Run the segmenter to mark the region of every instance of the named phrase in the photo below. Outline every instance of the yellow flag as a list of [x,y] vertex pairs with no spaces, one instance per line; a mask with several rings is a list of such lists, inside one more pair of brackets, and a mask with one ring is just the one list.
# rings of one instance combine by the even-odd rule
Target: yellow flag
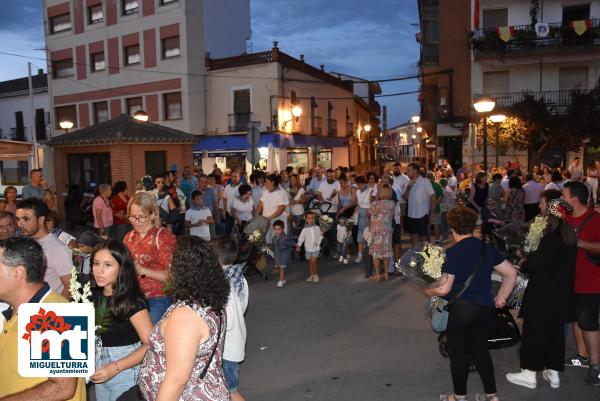
[[584,34],[590,27],[591,23],[589,20],[578,20],[576,21],[570,21],[570,24],[573,30],[580,36]]
[[514,27],[508,26],[504,26],[502,27],[498,27],[497,29],[497,33],[499,37],[502,41],[507,42],[511,40],[514,32]]

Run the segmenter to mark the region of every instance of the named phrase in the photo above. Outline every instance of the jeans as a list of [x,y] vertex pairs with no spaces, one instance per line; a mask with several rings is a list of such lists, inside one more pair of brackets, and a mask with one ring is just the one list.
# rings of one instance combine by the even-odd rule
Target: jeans
[[222,362],[222,366],[225,378],[227,383],[228,389],[230,393],[237,392],[239,385],[239,363],[230,361],[223,359]]
[[346,243],[344,242],[337,242],[337,250],[338,256],[343,256],[341,257],[347,258],[348,251],[348,247]]
[[[104,383],[94,385],[95,395],[96,401],[115,401],[119,396],[132,387],[137,384],[140,366],[138,365],[120,372],[110,380]],[[139,348],[141,344],[138,342],[130,345],[114,347],[103,347],[100,354],[99,365],[103,367],[119,360],[129,355]]]
[[495,308],[460,300],[458,300],[450,307],[448,320],[447,335],[451,371],[455,394],[462,395],[467,395],[467,381],[469,374],[469,356],[473,360],[484,386],[485,393],[490,394],[496,393],[496,387],[493,364],[487,342],[489,332],[495,316]]
[[172,298],[168,296],[164,296],[160,297],[152,298],[147,299],[148,307],[151,319],[153,325],[155,325],[159,322],[166,311],[172,302]]
[[224,235],[230,235],[232,231],[235,224],[235,219],[228,213],[225,218],[225,231]]

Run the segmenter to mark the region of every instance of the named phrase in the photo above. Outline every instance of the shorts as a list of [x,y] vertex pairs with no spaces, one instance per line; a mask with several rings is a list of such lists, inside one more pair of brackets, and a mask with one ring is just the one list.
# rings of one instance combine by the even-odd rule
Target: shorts
[[305,256],[307,260],[311,260],[309,259],[313,257],[315,258],[318,258],[320,254],[320,252],[318,251],[316,252],[305,252]]
[[415,218],[407,217],[406,225],[406,229],[409,234],[414,235],[418,235],[425,238],[429,233],[429,215],[427,214],[420,218]]
[[230,393],[237,392],[239,385],[239,363],[230,361],[223,359],[222,362],[222,366],[228,389]]
[[400,245],[402,242],[402,230],[400,225],[396,225],[394,229],[392,235],[392,244],[395,245]]
[[600,329],[599,321],[600,309],[600,294],[575,294],[575,300],[577,319],[578,324],[581,330],[593,332]]

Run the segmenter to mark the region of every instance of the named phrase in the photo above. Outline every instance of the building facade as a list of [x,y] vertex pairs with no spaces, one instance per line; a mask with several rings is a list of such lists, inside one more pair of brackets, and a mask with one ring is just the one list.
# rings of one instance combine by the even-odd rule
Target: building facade
[[[59,123],[67,119],[75,124],[73,129],[82,128],[142,109],[146,111],[150,120],[172,128],[196,134],[205,133],[207,128],[206,109],[206,79],[204,62],[206,52],[213,51],[223,55],[233,55],[244,51],[250,30],[250,13],[248,0],[44,0],[44,14],[47,55],[49,62],[53,136],[62,133]],[[224,19],[226,15],[240,23],[231,30]]]
[[[33,163],[33,140],[32,133],[40,143],[47,139],[49,134],[50,108],[47,81],[47,75],[40,70],[37,74],[32,76],[33,94],[33,110],[29,92],[29,77],[0,82],[0,140],[2,144],[0,148],[0,195],[6,186],[11,185],[16,186],[19,193],[22,186],[29,182],[29,171]],[[40,167],[45,165],[46,152],[41,149],[38,153],[40,157]]]
[[[556,113],[563,113],[570,103],[572,90],[587,91],[597,84],[600,77],[600,1],[556,0],[537,1],[537,10],[531,10],[534,3],[514,0],[479,0],[478,27],[474,23],[472,38],[473,57],[471,85],[474,99],[483,94],[496,99],[496,108],[500,111],[521,101],[528,95],[543,99],[551,105]],[[500,164],[505,165],[507,161],[517,158],[522,166],[528,161],[528,151],[509,149],[508,153],[500,157]],[[567,164],[574,155],[560,155],[561,150],[548,150],[545,162],[555,159]],[[589,155],[582,149],[584,157],[595,160],[599,154]],[[490,145],[490,151],[495,152],[494,147]]]
[[282,52],[276,45],[269,51],[219,59],[207,58],[208,80],[207,88],[210,101],[207,106],[209,136],[195,146],[196,158],[205,170],[211,171],[215,163],[221,168],[240,168],[249,172],[251,168],[245,155],[250,147],[245,134],[250,127],[257,127],[261,134],[258,146],[260,160],[265,161],[268,157],[268,143],[273,145],[278,168],[282,169],[289,165],[307,168],[317,164],[329,169],[339,166],[355,166],[372,160],[374,142],[364,127],[377,125],[369,106],[369,95],[364,98],[354,93],[353,81],[340,78],[310,65],[304,61],[303,56],[297,59]]

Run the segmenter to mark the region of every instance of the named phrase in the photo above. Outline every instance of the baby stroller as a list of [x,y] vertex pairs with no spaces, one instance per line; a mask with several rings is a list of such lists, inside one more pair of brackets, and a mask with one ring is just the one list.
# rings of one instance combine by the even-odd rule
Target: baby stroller
[[269,226],[268,220],[262,216],[258,216],[239,226],[240,225],[235,225],[232,231],[231,235],[238,244],[238,257],[236,263],[244,265],[242,270],[245,276],[248,276],[258,275],[267,281],[268,277],[264,272],[260,270],[257,264],[260,258],[260,250],[249,241],[248,237],[258,230],[264,236],[266,236]]

